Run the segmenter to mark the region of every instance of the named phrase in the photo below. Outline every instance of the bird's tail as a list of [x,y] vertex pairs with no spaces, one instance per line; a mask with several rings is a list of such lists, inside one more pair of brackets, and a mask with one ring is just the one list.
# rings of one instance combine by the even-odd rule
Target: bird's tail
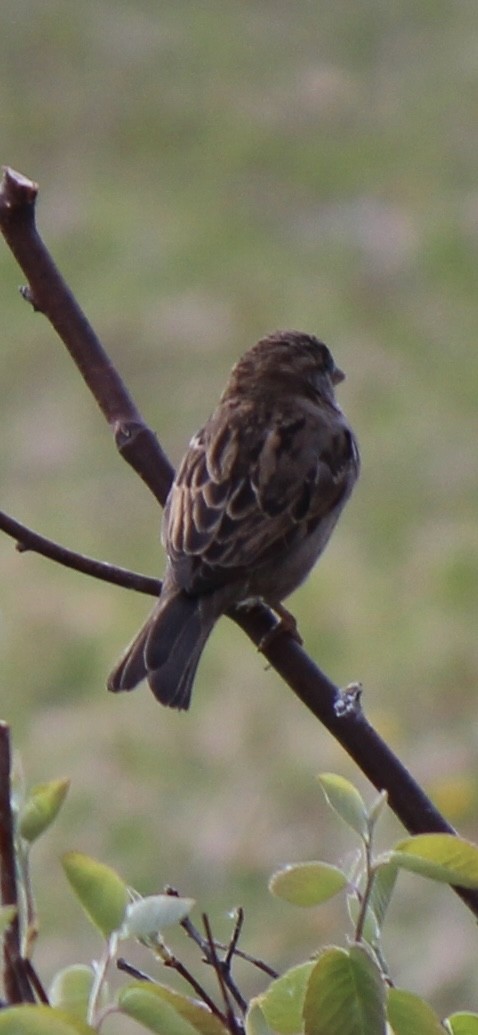
[[115,692],[132,689],[146,677],[155,697],[163,704],[182,711],[189,707],[193,683],[200,656],[217,617],[216,609],[208,606],[208,598],[189,597],[184,593],[179,591],[159,601],[143,627],[128,648],[108,679],[108,690]]

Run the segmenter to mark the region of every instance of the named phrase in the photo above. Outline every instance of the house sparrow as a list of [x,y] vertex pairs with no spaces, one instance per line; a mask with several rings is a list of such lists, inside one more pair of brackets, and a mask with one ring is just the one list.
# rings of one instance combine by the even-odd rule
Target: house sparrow
[[344,379],[326,346],[314,336],[294,331],[278,331],[262,339],[236,363],[217,407],[201,431],[192,438],[168,496],[163,520],[163,540],[168,559],[161,595],[153,611],[108,680],[110,691],[131,690],[145,677],[159,702],[177,709],[188,709],[196,670],[203,649],[217,619],[232,608],[251,605],[259,599],[281,613],[281,602],[304,580],[324,548],[359,475],[359,454],[355,437],[335,399],[334,386]]

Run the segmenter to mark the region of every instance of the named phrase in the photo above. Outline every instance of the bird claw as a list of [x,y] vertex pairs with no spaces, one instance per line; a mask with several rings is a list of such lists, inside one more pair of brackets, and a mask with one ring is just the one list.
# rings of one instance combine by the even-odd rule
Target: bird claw
[[303,640],[298,630],[297,621],[294,617],[283,605],[279,604],[272,608],[278,619],[274,626],[261,638],[257,648],[259,652],[265,652],[277,636],[281,635],[285,633],[292,637],[299,645],[303,645]]

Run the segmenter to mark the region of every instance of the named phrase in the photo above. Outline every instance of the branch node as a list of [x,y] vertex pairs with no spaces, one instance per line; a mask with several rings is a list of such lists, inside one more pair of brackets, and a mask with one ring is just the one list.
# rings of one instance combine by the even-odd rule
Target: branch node
[[140,422],[133,420],[117,420],[113,426],[113,431],[115,443],[119,451],[123,452],[125,448],[130,447],[141,434],[145,430],[145,426]]
[[34,206],[39,188],[38,184],[9,166],[2,166],[3,180],[0,190],[4,206],[10,209],[19,208],[27,205]]
[[19,287],[19,292],[21,296],[25,301],[31,305],[34,312],[43,312],[42,308],[37,302],[33,292],[29,285],[23,285]]
[[361,699],[363,691],[363,685],[359,682],[352,682],[344,688],[340,688],[338,694],[334,709],[337,718],[356,717],[362,714]]

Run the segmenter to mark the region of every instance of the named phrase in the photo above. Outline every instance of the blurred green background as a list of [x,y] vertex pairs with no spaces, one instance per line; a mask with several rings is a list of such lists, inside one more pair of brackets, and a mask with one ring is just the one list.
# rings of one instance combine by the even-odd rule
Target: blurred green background
[[[40,182],[38,221],[53,254],[174,463],[213,406],[234,359],[261,335],[277,327],[296,327],[322,335],[348,376],[339,398],[362,443],[362,478],[318,569],[292,601],[308,651],[336,682],[363,681],[366,714],[461,831],[478,840],[478,657],[477,288],[478,230],[478,12],[469,0],[346,0],[342,4],[283,0],[101,0],[3,0],[0,16],[0,159]],[[216,933],[226,938],[234,905],[246,908],[243,947],[282,969],[331,939],[343,940],[344,910],[339,903],[309,914],[273,900],[266,890],[268,875],[283,862],[318,857],[337,862],[356,846],[329,816],[314,779],[317,771],[340,771],[372,796],[355,767],[226,619],[217,627],[202,661],[190,714],[180,716],[159,708],[146,689],[118,698],[105,693],[105,676],[149,609],[149,601],[58,568],[35,555],[18,556],[10,539],[0,538],[1,717],[11,723],[29,783],[66,774],[73,780],[69,801],[50,836],[33,853],[43,937],[35,961],[46,982],[59,964],[92,957],[99,947],[71,898],[57,860],[63,849],[78,848],[111,863],[144,894],[171,882],[209,911]],[[0,249],[1,360],[0,389],[1,508],[78,551],[160,575],[159,515],[150,495],[116,454],[108,430],[48,322],[21,302],[16,289],[22,277],[4,245]],[[476,1008],[476,925],[453,894],[414,878],[401,879],[384,941],[395,981],[429,997],[439,1011],[467,1005]],[[245,995],[264,987],[260,974],[238,970]],[[401,831],[391,818],[383,829],[384,844]]]

